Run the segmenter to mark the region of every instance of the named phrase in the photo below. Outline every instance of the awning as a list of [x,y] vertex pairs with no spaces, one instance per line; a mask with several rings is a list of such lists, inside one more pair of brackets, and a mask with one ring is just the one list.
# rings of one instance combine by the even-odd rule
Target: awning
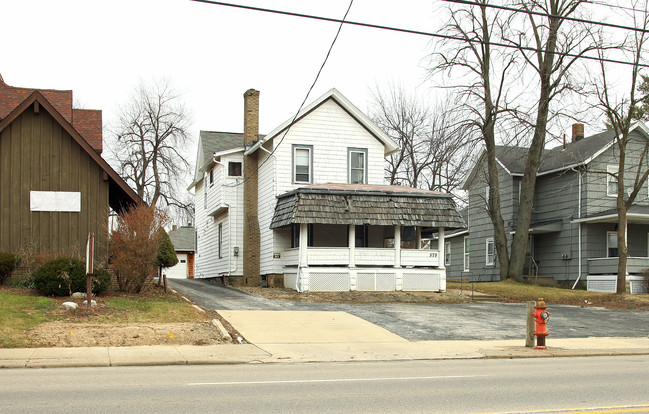
[[413,226],[451,229],[466,228],[464,221],[459,213],[451,196],[446,194],[397,186],[372,186],[335,184],[330,187],[323,185],[301,188],[279,196],[270,228],[273,229],[301,223],[314,224],[404,226]]

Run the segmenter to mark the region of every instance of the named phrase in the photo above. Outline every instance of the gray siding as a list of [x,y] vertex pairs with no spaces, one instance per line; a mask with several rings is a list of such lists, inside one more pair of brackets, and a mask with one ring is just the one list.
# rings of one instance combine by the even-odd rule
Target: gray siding
[[[588,166],[588,171],[585,176],[583,182],[585,189],[585,198],[583,206],[582,216],[595,214],[616,208],[616,197],[612,196],[607,196],[606,190],[607,182],[607,175],[602,173],[607,171],[607,165],[613,165],[617,166],[619,161],[619,152],[616,144],[614,144],[591,162]],[[625,189],[631,189],[634,181],[638,163],[646,142],[645,139],[639,132],[635,131],[632,134],[632,139],[627,146],[626,164],[625,173]],[[639,193],[634,204],[648,206],[649,204],[649,197],[648,186],[646,183]],[[643,170],[649,167],[649,160],[645,159]]]
[[464,262],[464,237],[469,234],[464,234],[446,239],[446,242],[450,242],[450,255],[451,261],[450,265],[446,265],[446,274],[448,280],[467,278],[470,274],[464,274],[463,270]]
[[[469,184],[469,218],[470,240],[470,271],[462,277],[470,277],[476,280],[500,280],[500,273],[498,263],[491,265],[486,265],[486,240],[493,237],[493,225],[486,209],[485,191],[487,187],[484,172],[478,172]],[[514,218],[514,204],[518,202],[518,184],[514,185],[514,178],[499,166],[499,190],[501,201],[501,212],[508,235],[508,245],[511,241],[509,234]],[[482,164],[479,171],[486,171],[486,165]]]

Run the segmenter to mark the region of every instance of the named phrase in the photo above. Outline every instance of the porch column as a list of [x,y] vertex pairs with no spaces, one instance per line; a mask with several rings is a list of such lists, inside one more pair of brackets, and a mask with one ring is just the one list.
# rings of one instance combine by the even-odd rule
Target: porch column
[[301,267],[308,267],[308,256],[307,252],[308,244],[308,224],[304,223],[300,223],[299,245],[299,249],[300,263]]
[[401,254],[401,226],[395,226],[394,229],[394,233],[395,255],[395,263],[394,267],[397,268],[401,268],[401,262],[400,258]]
[[349,257],[348,267],[353,268],[355,267],[355,225],[349,225],[348,228],[348,239]]
[[421,249],[421,227],[417,226],[416,228],[415,226],[415,234],[416,242],[415,240],[416,246],[415,244],[415,249]]
[[445,230],[443,227],[439,227],[441,228],[438,228],[438,256],[439,264],[438,264],[440,269],[445,269]]

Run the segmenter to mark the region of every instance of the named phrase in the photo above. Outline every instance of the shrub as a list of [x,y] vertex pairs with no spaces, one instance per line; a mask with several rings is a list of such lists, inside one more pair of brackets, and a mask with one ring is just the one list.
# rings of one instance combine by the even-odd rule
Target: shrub
[[[74,292],[86,292],[86,282],[85,265],[82,261],[75,259],[62,257],[47,262],[33,273],[33,281],[36,288],[41,294],[48,296],[67,296]],[[97,268],[94,271],[92,290],[93,294],[100,294],[106,291],[110,284],[110,275],[105,269]]]
[[3,252],[0,252],[0,284],[3,284],[7,279],[11,273],[18,265],[21,261],[21,257],[15,254]]
[[110,256],[113,267],[117,272],[118,290],[133,293],[139,293],[151,283],[156,273],[157,266],[156,261],[160,249],[161,229],[166,218],[159,210],[143,205],[130,210],[119,217],[117,230],[112,233],[110,243]]
[[161,237],[157,256],[156,261],[157,266],[161,267],[166,268],[174,266],[178,263],[178,259],[175,250],[175,248],[168,234],[165,230],[161,228],[160,231],[160,237]]

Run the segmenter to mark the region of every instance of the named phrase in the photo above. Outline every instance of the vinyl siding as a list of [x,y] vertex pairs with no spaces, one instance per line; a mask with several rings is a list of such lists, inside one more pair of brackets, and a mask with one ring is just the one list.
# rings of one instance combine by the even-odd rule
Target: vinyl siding
[[[486,239],[494,237],[493,225],[486,209],[485,190],[487,186],[484,173],[478,172],[469,185],[469,202],[470,272],[462,272],[462,278],[469,277],[479,281],[494,280],[499,280],[500,276],[498,261],[496,258],[494,265],[486,265]],[[501,211],[508,237],[508,245],[512,242],[509,234],[514,218],[514,201],[518,202],[518,186],[514,184],[514,178],[499,166],[499,190],[501,201]],[[486,165],[483,161],[479,171],[486,171]]]
[[[261,275],[284,272],[282,259],[273,259],[273,253],[281,253],[290,246],[290,231],[279,229],[275,231],[269,229],[276,204],[276,196],[309,184],[295,184],[292,177],[293,155],[293,145],[303,145],[312,148],[312,159],[311,180],[312,184],[332,183],[348,183],[348,148],[360,148],[367,149],[368,184],[383,184],[384,150],[383,144],[365,129],[341,107],[334,101],[329,99],[295,124],[285,136],[282,133],[264,146],[269,151],[276,149],[272,157],[266,151],[258,150],[260,167],[259,174],[259,216],[261,247],[260,251]],[[340,226],[341,231],[347,234],[344,226]],[[268,161],[261,165],[269,157]]]

